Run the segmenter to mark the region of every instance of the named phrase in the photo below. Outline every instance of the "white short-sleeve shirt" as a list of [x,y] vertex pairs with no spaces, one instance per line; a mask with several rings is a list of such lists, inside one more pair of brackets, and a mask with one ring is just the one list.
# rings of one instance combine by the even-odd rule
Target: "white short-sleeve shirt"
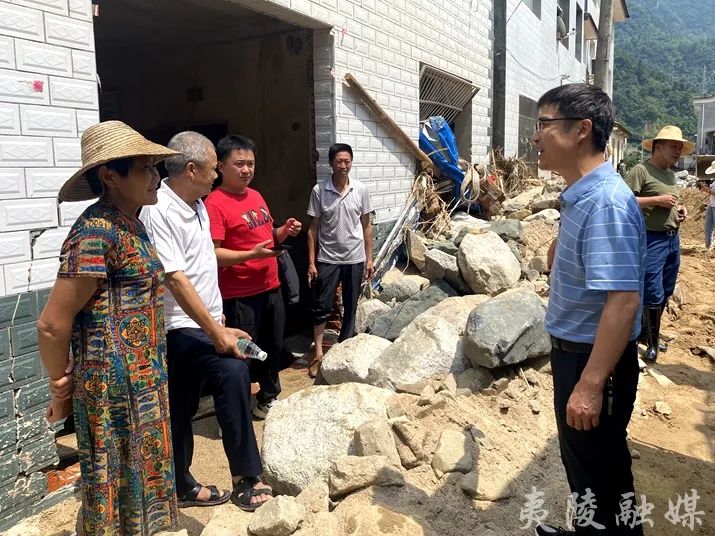
[[[194,287],[212,317],[220,323],[222,315],[222,301],[218,285],[218,269],[216,256],[209,228],[209,218],[203,202],[199,199],[193,207],[189,206],[170,188],[164,179],[159,187],[157,204],[143,207],[139,219],[144,223],[149,237],[154,246],[167,274],[176,271],[182,271]],[[164,297],[165,322],[167,330],[182,328],[200,328],[182,309],[167,288]]]
[[319,218],[318,249],[317,261],[330,264],[356,264],[366,261],[363,230],[360,217],[372,211],[369,194],[366,185],[354,179],[349,179],[348,190],[343,195],[335,189],[330,178],[322,183],[316,184],[311,193],[310,201],[307,213],[312,217]]

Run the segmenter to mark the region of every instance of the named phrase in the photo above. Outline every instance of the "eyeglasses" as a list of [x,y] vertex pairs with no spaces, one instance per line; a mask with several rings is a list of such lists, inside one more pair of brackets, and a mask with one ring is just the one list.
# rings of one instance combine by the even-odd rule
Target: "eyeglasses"
[[561,117],[557,118],[541,118],[537,119],[534,128],[535,132],[541,131],[548,123],[559,121],[570,120],[583,120],[583,118],[577,117]]

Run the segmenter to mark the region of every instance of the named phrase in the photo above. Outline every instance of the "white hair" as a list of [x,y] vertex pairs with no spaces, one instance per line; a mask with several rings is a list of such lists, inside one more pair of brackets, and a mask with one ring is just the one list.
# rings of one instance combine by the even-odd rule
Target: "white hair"
[[170,177],[182,174],[190,161],[200,165],[205,165],[207,162],[207,153],[215,150],[213,143],[207,138],[201,134],[193,131],[184,131],[173,136],[168,144],[169,148],[182,154],[170,156],[164,162],[167,172]]

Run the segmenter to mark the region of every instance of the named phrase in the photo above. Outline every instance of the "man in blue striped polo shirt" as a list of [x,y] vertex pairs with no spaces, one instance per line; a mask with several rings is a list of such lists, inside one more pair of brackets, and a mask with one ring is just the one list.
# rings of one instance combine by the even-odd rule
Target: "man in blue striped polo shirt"
[[574,533],[544,525],[537,527],[536,534],[618,535],[641,536],[643,532],[640,526],[630,527],[618,522],[619,503],[633,497],[634,490],[630,454],[626,441],[626,428],[632,413],[638,378],[636,339],[640,330],[639,313],[643,290],[646,242],[643,218],[635,197],[611,164],[604,160],[604,152],[614,123],[612,103],[608,95],[598,88],[583,84],[569,84],[547,91],[538,102],[539,116],[532,140],[539,154],[539,168],[562,174],[567,185],[561,196],[561,222],[558,236],[551,251],[553,262],[546,328],[552,339],[551,359],[554,387],[554,402],[562,459],[575,503],[579,504],[592,499],[593,515],[574,516]]

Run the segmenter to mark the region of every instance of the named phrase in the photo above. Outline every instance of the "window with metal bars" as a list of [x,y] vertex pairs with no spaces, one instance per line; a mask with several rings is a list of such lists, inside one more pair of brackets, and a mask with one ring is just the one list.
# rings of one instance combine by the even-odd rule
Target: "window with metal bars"
[[433,67],[422,64],[420,72],[419,107],[420,121],[424,121],[433,116],[442,116],[448,124],[452,124],[457,117],[477,93],[479,88],[469,81]]

